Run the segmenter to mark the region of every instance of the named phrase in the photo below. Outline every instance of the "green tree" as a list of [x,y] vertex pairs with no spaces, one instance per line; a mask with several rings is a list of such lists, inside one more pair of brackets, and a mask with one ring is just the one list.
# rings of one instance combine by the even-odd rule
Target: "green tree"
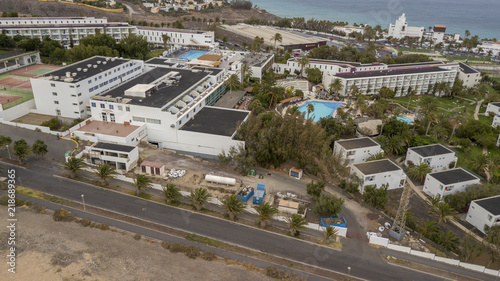
[[272,36],[270,40],[273,41],[274,41],[274,49],[276,49],[276,42],[280,42],[281,43],[283,39],[281,34],[279,33],[277,33],[273,36]]
[[438,234],[440,230],[440,229],[436,221],[432,220],[427,220],[420,228],[420,233],[424,236],[432,240],[436,239],[435,238]]
[[439,223],[443,221],[446,222],[447,220],[447,216],[449,216],[455,214],[455,210],[447,203],[445,202],[439,202],[434,209],[435,213],[438,215],[439,219]]
[[388,184],[384,184],[379,188],[378,189],[376,185],[369,185],[365,186],[362,195],[362,199],[369,204],[370,204],[376,208],[383,209],[387,203],[388,199]]
[[227,81],[226,79],[225,85],[229,87],[231,92],[232,92],[234,88],[236,90],[240,89],[241,83],[237,75],[236,74],[232,74],[228,79]]
[[380,160],[385,158],[384,154],[383,152],[379,152],[377,153],[372,155],[367,159],[367,163],[369,161]]
[[152,187],[152,180],[148,177],[145,175],[139,174],[135,176],[134,181],[134,186],[135,186],[137,190],[136,195],[139,196],[142,192],[142,190],[151,189]]
[[310,120],[309,118],[311,113],[314,112],[315,108],[314,109],[314,104],[310,103],[308,104],[307,105],[307,119]]
[[26,159],[30,156],[32,152],[31,148],[24,139],[19,139],[21,140],[14,141],[13,147],[13,151],[14,155],[18,158],[19,162],[19,165],[22,165]]
[[334,239],[337,236],[338,232],[335,228],[331,226],[328,226],[324,228],[323,231],[324,237],[325,235],[324,242],[325,244],[329,244],[329,239],[333,237]]
[[457,251],[459,247],[459,240],[456,236],[456,235],[448,231],[444,231],[446,232],[440,232],[439,236],[438,237],[438,244],[439,244],[444,247],[447,251],[458,252]]
[[266,202],[254,207],[257,212],[260,219],[260,227],[263,228],[265,227],[267,223],[272,217],[273,216],[279,213],[278,209],[272,205]]
[[464,238],[461,242],[461,247],[462,251],[460,251],[460,255],[462,260],[466,262],[468,262],[472,256],[476,255],[477,257],[481,254],[483,249],[482,244],[477,241],[469,232],[467,232]]
[[99,178],[101,186],[106,186],[107,184],[107,180],[113,178],[118,174],[115,168],[115,167],[112,166],[106,163],[105,163],[101,165],[100,165],[95,169],[94,170],[94,174]]
[[314,180],[312,181],[306,185],[306,188],[307,194],[312,195],[315,199],[319,197],[324,189],[325,187],[325,182],[323,181],[314,182]]
[[291,215],[286,218],[286,222],[290,230],[290,235],[293,236],[297,236],[299,235],[299,231],[304,228],[308,224],[307,222],[301,215],[297,214],[292,214],[294,215]]
[[197,210],[200,211],[203,206],[207,203],[209,197],[211,196],[207,189],[203,188],[200,187],[191,192],[189,198],[192,204],[194,204]]
[[297,61],[300,66],[301,66],[300,75],[301,76],[303,76],[303,71],[305,66],[309,64],[309,58],[305,56],[302,57],[297,60]]
[[48,151],[47,145],[41,140],[37,140],[33,143],[32,148],[32,150],[35,155],[39,158],[43,157]]
[[318,199],[313,209],[314,213],[325,217],[336,217],[341,210],[344,202],[344,199],[338,197],[334,195],[330,195],[322,194]]
[[393,98],[395,96],[395,92],[391,89],[386,87],[382,87],[379,91],[380,96],[384,98],[389,99]]
[[82,158],[71,157],[65,162],[64,163],[64,169],[70,172],[72,178],[76,178],[79,175],[83,168],[87,166]]
[[487,252],[490,256],[490,261],[487,266],[489,268],[490,264],[496,261],[500,255],[500,226],[498,225],[497,225],[492,227],[487,227],[485,228],[486,234],[486,239],[485,248]]
[[245,207],[245,203],[235,194],[228,196],[226,196],[221,200],[223,209],[226,211],[229,216],[230,220],[234,220],[236,214],[238,214],[242,212]]
[[167,44],[170,42],[171,38],[170,36],[166,34],[162,34],[162,38],[164,46],[164,49],[167,49]]
[[171,203],[173,201],[177,201],[184,196],[180,193],[180,189],[174,184],[172,183],[168,183],[162,190],[162,194],[167,204]]
[[338,78],[336,78],[330,83],[329,88],[330,94],[335,94],[338,98],[340,91],[342,91],[343,87],[342,81]]
[[149,52],[149,44],[147,40],[142,35],[129,34],[122,39],[118,45],[118,49],[121,55],[126,58],[137,59],[144,60]]
[[306,71],[307,78],[310,82],[317,83],[321,83],[322,79],[322,73],[320,69],[316,68],[306,68],[305,73]]
[[427,174],[432,172],[432,169],[427,163],[423,162],[417,165],[413,165],[409,167],[407,172],[409,176],[413,178],[415,180],[419,180],[417,181],[423,182]]

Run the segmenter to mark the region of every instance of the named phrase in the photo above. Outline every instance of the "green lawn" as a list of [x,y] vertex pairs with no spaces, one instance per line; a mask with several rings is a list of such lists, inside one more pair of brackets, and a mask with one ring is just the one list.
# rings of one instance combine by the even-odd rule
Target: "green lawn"
[[429,53],[432,51],[430,50],[419,48],[413,48],[399,47],[395,47],[396,50],[397,48],[397,50],[402,52],[405,51],[414,52]]
[[166,50],[164,49],[160,49],[152,51],[147,55],[147,59],[158,57],[159,55],[164,54],[162,53]]
[[2,105],[4,110],[6,110],[20,104],[25,102],[34,98],[33,95],[32,91],[26,90],[22,90],[8,89],[5,91],[0,92],[3,94],[17,96],[23,97],[22,98],[12,102],[10,102],[4,105]]
[[[436,100],[436,104],[438,108],[439,112],[444,112],[452,114],[463,114],[464,106],[467,106],[467,114],[473,115],[476,105],[477,104],[470,105],[471,102],[465,99],[461,101],[459,98],[451,99],[447,97],[438,97]],[[392,99],[392,100],[408,108],[408,103],[411,98],[410,106],[409,106],[411,110],[415,110],[421,97],[396,97]]]

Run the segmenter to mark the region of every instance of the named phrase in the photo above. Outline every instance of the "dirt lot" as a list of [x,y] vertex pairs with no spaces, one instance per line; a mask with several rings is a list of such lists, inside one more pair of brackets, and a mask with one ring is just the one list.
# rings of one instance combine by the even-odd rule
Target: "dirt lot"
[[[134,240],[131,235],[119,232],[105,231],[89,227],[85,228],[73,222],[54,222],[50,215],[36,214],[30,211],[22,211],[18,211],[17,216],[18,220],[17,241],[19,250],[16,268],[18,272],[9,276],[8,280],[36,280],[40,281],[73,280],[207,280],[272,280],[257,272],[248,271],[242,267],[235,265],[227,265],[222,261],[204,261],[199,258],[194,260],[188,258],[182,253],[173,254],[159,246],[159,242],[154,243]],[[2,226],[0,234],[0,241],[5,242],[7,237],[7,229]],[[7,253],[5,247],[1,247],[0,254],[5,259]],[[0,207],[2,214],[7,214],[6,207]],[[6,277],[5,271],[0,275]],[[8,269],[3,265],[2,270]]]

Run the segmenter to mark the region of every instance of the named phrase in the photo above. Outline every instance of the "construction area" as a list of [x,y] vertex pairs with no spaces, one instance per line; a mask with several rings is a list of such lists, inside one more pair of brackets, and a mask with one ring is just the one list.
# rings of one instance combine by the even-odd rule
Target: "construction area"
[[282,42],[276,42],[277,45],[287,45],[308,44],[317,43],[325,40],[322,38],[303,34],[296,32],[292,32],[268,26],[254,26],[241,23],[237,25],[226,25],[220,26],[225,30],[247,37],[253,40],[257,36],[262,37],[267,45],[273,45],[274,47],[275,42],[271,38],[277,33],[281,34],[282,38]]

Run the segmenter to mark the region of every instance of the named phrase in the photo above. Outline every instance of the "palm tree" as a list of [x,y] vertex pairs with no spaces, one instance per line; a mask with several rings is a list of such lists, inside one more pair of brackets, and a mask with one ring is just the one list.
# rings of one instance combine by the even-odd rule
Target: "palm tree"
[[110,165],[105,163],[106,164],[99,165],[94,171],[94,173],[100,180],[101,185],[106,186],[107,184],[107,179],[113,178],[118,174],[113,166]]
[[423,181],[427,174],[432,172],[432,169],[427,163],[423,162],[418,165],[413,165],[409,168],[407,172],[410,177],[421,182]]
[[340,92],[341,90],[342,92],[343,86],[342,81],[338,78],[336,78],[330,83],[329,88],[331,94],[334,93],[338,96]]
[[447,216],[451,215],[455,213],[455,211],[448,203],[444,202],[441,202],[437,204],[434,210],[439,217],[439,223],[443,221],[446,222],[447,220]]
[[260,219],[260,227],[263,228],[266,226],[267,221],[269,221],[272,216],[278,214],[279,212],[277,208],[276,208],[272,205],[266,202],[256,207],[254,207],[257,212]]
[[301,76],[303,76],[303,70],[305,66],[309,64],[309,58],[305,56],[302,57],[297,60],[297,61],[300,66],[301,66],[300,75]]
[[134,185],[137,189],[137,191],[136,193],[138,197],[141,193],[143,189],[148,189],[152,188],[152,183],[151,179],[144,175],[140,174],[139,174],[135,176],[134,181]]
[[380,160],[385,158],[384,154],[381,150],[381,152],[371,155],[367,160],[367,162],[369,161]]
[[276,49],[276,42],[280,42],[281,43],[283,39],[281,34],[280,33],[276,33],[270,40],[274,41],[275,45],[274,43],[274,49]]
[[337,229],[336,229],[331,226],[328,226],[323,229],[323,232],[325,236],[324,242],[325,244],[329,244],[329,239],[333,237],[336,237],[338,233]]
[[171,203],[173,201],[177,201],[184,196],[180,193],[180,189],[174,184],[173,183],[169,183],[166,187],[162,189],[162,194],[167,204]]
[[456,236],[456,235],[448,231],[446,231],[441,233],[439,237],[439,244],[445,248],[446,250],[456,252],[459,246],[459,240]]
[[170,36],[166,34],[162,34],[162,38],[164,46],[164,49],[167,49],[167,44],[170,42],[171,38]]
[[239,197],[235,194],[228,196],[226,196],[221,200],[223,205],[223,209],[228,213],[230,220],[234,220],[236,214],[238,214],[242,212],[245,207],[245,205]]
[[25,160],[32,154],[32,150],[31,148],[24,139],[19,139],[21,140],[14,141],[13,148],[13,152],[15,156],[19,159],[19,165],[22,165]]
[[473,170],[478,173],[484,173],[486,176],[488,181],[489,181],[489,177],[488,166],[489,168],[491,162],[490,157],[486,154],[480,153],[476,153],[472,155],[471,155],[469,159],[469,162],[472,169]]
[[83,168],[87,166],[83,160],[82,158],[78,158],[72,157],[68,159],[67,162],[64,162],[64,169],[70,172],[71,173],[71,177],[73,178],[77,177]]
[[209,197],[211,196],[207,189],[203,188],[198,188],[191,192],[191,193],[189,197],[190,201],[194,204],[197,210],[200,211],[203,206],[207,203]]
[[243,63],[241,69],[241,75],[242,77],[241,86],[244,87],[246,81],[251,77],[252,73],[252,71],[249,64],[245,63]]
[[228,85],[231,93],[233,90],[233,88],[238,89],[240,87],[241,83],[237,75],[233,73],[225,83],[227,87]]
[[299,230],[303,229],[308,224],[304,218],[300,215],[298,214],[294,214],[292,215],[291,215],[286,218],[286,222],[290,230],[290,234],[291,236],[295,236],[297,235]]
[[427,220],[420,228],[420,233],[424,236],[430,239],[434,238],[439,232],[439,228],[440,229],[436,221],[432,220]]
[[307,105],[307,119],[309,119],[310,113],[314,112],[315,108],[314,109],[314,104],[310,103],[308,104]]
[[388,136],[386,136],[382,135],[379,139],[383,144],[383,149],[388,153],[393,155],[397,155],[402,152],[406,144],[405,139],[398,135]]

